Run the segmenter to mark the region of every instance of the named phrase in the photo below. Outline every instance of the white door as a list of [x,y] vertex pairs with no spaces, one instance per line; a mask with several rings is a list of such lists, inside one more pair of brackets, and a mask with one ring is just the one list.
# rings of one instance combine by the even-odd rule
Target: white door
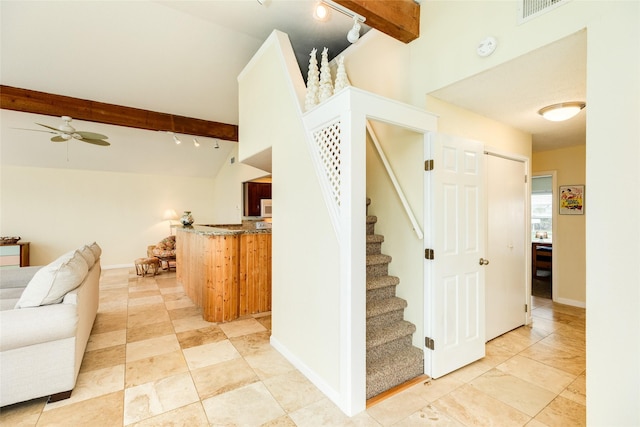
[[484,163],[483,147],[481,143],[440,134],[435,134],[425,141],[425,160],[433,159],[434,165],[433,170],[425,173],[425,251],[433,250],[433,260],[425,260],[425,336],[425,372],[435,379],[485,356],[485,316],[484,267],[479,260],[484,257],[485,243],[484,230],[485,226]]
[[527,300],[526,283],[526,233],[528,229],[526,210],[526,197],[525,166],[524,162],[499,156],[488,154],[486,158],[487,176],[487,245],[486,256],[490,263],[486,268],[485,279],[486,301],[486,337],[487,341],[525,324],[526,318],[525,304]]

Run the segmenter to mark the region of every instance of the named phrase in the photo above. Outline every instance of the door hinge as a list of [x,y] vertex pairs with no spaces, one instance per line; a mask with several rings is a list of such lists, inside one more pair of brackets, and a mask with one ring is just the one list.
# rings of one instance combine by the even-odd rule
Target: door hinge
[[425,171],[432,171],[434,167],[434,163],[433,159],[428,159],[430,160],[425,160]]
[[528,181],[528,175],[525,175],[524,178],[524,182],[527,183]]
[[429,260],[433,260],[434,258],[434,253],[433,249],[425,249],[425,259]]
[[528,304],[525,304],[525,313],[529,312],[528,311]]
[[428,337],[425,337],[425,347],[429,348],[430,350],[434,350],[435,348],[434,340]]

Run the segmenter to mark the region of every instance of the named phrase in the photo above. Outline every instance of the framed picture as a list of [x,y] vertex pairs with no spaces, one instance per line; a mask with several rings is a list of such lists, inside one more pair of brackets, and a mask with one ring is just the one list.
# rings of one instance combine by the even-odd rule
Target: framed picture
[[559,187],[559,214],[564,215],[584,215],[584,185],[568,185]]

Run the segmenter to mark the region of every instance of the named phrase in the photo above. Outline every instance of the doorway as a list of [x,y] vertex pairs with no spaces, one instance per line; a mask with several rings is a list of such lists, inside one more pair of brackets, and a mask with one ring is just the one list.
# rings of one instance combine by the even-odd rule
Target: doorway
[[554,214],[555,210],[554,205],[555,171],[551,172],[540,172],[532,177],[531,195],[531,294],[535,297],[549,299],[553,299],[553,281],[554,277],[553,248],[554,239],[553,232],[555,224]]

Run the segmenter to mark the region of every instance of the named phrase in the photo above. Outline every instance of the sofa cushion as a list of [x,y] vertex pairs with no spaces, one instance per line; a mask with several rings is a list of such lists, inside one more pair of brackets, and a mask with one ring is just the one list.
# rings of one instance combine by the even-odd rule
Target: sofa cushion
[[89,246],[86,245],[79,249],[80,253],[87,263],[89,269],[94,265],[95,261],[95,257],[93,252]]
[[66,293],[76,288],[81,284],[88,272],[88,265],[80,252],[76,250],[71,257],[67,260],[57,264],[57,260],[39,270],[30,281],[16,305],[16,308],[36,307],[42,305],[54,304],[61,302]]
[[101,247],[95,242],[91,243],[93,244],[87,245],[91,250],[93,253],[94,257],[96,261],[99,259],[100,259],[102,251]]

